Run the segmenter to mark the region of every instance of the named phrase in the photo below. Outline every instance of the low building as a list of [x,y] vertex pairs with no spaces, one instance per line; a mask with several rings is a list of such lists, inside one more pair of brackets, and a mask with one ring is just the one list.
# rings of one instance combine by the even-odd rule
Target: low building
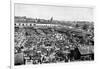
[[82,47],[78,47],[79,51],[81,55],[80,59],[83,60],[94,60],[94,47],[92,46],[84,46]]
[[94,60],[94,50],[93,46],[81,46],[79,47],[78,47],[70,51],[71,52],[69,56],[71,61],[74,61],[77,60],[75,61],[80,60]]
[[20,65],[24,64],[24,60],[23,53],[18,53],[14,55],[14,64],[16,65]]

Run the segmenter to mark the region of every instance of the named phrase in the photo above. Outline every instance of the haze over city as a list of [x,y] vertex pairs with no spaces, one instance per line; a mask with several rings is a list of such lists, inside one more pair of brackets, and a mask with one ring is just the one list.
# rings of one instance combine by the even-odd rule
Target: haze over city
[[65,6],[61,7],[63,6],[56,6],[44,5],[40,5],[32,4],[34,5],[22,4],[15,4],[15,16],[23,16],[35,18],[48,19],[50,19],[52,16],[54,20],[58,20],[71,21],[93,21],[93,8],[89,8],[83,7],[84,8],[79,7],[75,7],[67,6],[63,7]]

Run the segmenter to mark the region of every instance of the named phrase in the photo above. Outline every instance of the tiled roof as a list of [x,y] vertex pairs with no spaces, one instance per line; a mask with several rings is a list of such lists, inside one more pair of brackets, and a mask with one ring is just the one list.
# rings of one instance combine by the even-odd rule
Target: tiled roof
[[80,51],[81,55],[90,54],[94,53],[94,47],[92,46],[84,46],[82,47],[78,47],[79,51]]

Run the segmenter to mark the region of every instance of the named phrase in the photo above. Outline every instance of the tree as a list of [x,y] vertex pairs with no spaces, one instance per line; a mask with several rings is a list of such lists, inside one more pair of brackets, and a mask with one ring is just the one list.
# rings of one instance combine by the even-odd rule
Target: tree
[[74,27],[78,28],[79,26],[79,24],[75,24],[77,25]]
[[82,28],[83,30],[87,31],[89,26],[86,24],[84,24]]

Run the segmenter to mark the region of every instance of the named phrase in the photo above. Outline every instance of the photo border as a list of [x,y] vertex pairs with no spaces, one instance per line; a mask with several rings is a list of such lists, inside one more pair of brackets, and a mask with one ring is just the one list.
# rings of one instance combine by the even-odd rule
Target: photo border
[[[22,68],[20,69],[24,68],[23,69],[27,68],[31,68],[29,67],[31,66],[32,69],[34,68],[38,68],[38,66],[42,67],[43,66],[44,66],[48,65],[46,66],[50,65],[55,66],[55,64],[54,63],[50,64],[41,64],[43,65],[41,66],[40,64],[35,65],[24,65],[26,66],[23,65],[19,66],[15,66],[14,63],[14,22],[15,8],[15,4],[21,4],[34,5],[38,5],[51,6],[65,7],[69,7],[67,6],[71,7],[75,7],[86,8],[91,8],[95,9],[95,6],[87,6],[77,5],[79,6],[75,5],[66,5],[52,4],[40,4],[30,3],[32,2],[28,3],[22,3],[14,1],[12,1],[10,2],[10,6],[11,10],[10,8],[11,13],[10,11],[11,16],[9,17],[11,17],[10,20],[11,21],[10,24],[10,65],[11,69],[19,68],[17,69]],[[71,65],[75,64],[79,64],[82,62],[77,63],[79,62],[71,62],[73,63],[69,62],[71,63],[55,63],[57,64],[61,64],[68,65],[73,64]],[[86,61],[81,63],[84,64],[91,63],[89,64],[94,63],[95,63],[95,59],[94,61]],[[95,20],[93,20],[94,22],[95,25]],[[93,14],[93,16],[94,16],[94,15]],[[95,33],[95,32],[94,31],[94,33]],[[95,46],[95,45],[94,44],[94,46]],[[95,50],[94,49],[94,51],[95,51]]]

